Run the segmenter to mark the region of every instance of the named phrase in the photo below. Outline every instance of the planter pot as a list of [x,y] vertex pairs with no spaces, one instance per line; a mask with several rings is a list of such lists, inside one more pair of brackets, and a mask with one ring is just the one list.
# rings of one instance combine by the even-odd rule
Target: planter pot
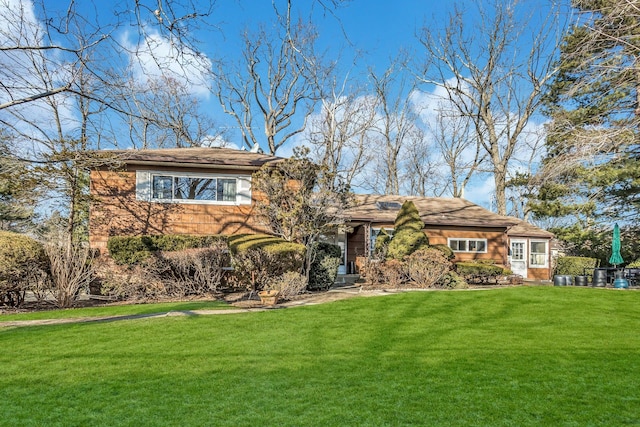
[[262,304],[272,306],[276,305],[278,301],[279,292],[274,290],[271,290],[267,291],[260,291],[258,294],[262,303]]

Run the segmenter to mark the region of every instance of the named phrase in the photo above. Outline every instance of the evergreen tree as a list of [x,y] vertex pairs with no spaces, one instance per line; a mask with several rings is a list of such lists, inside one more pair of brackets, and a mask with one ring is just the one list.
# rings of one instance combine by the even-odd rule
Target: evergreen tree
[[406,256],[411,254],[419,249],[423,249],[429,246],[428,238],[423,230],[424,224],[415,205],[412,201],[408,200],[403,203],[394,223],[394,233],[388,245],[387,254],[387,258],[396,259],[402,259]]
[[548,128],[547,151],[543,173],[537,179],[541,184],[537,200],[530,206],[537,216],[563,216],[567,214],[577,214],[584,225],[599,217],[634,218],[638,215],[640,182],[639,150],[640,98],[640,14],[636,2],[626,0],[574,0],[573,4],[579,18],[563,40],[558,73],[550,86],[546,96],[546,110],[552,120]]
[[23,162],[11,155],[12,151],[10,145],[10,140],[8,136],[4,134],[0,134],[0,168],[0,230],[22,231],[30,226],[34,215],[33,207],[35,202],[35,194],[34,190],[37,184],[32,172],[27,163]]

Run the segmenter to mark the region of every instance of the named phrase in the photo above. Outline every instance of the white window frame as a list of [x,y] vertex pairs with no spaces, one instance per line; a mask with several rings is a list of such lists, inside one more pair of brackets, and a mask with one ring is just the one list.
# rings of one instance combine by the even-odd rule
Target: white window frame
[[[216,205],[230,205],[251,204],[251,194],[250,183],[251,177],[247,175],[217,174],[210,173],[194,172],[158,171],[137,171],[136,182],[136,192],[138,200],[144,200],[155,203],[199,204]],[[221,179],[231,179],[236,181],[236,193],[234,201],[203,200],[189,199],[181,199],[173,198],[173,190],[172,193],[172,198],[153,198],[153,182],[154,178],[159,176],[172,177],[172,189],[175,178]]]
[[[548,268],[549,252],[549,240],[537,240],[533,239],[529,241],[528,247],[529,253],[529,261],[528,259],[529,268]],[[532,262],[534,253],[532,249],[533,243],[544,243],[545,247],[544,258],[544,264],[535,264]],[[539,255],[542,253],[536,252],[535,255]]]
[[[447,244],[449,248],[451,248],[454,253],[487,253],[488,249],[488,243],[487,239],[477,238],[462,238],[452,237],[447,239]],[[475,250],[473,251],[468,249],[470,245],[469,246],[469,242],[484,242],[484,250],[482,251]],[[451,247],[451,241],[465,241],[466,250],[456,250]]]

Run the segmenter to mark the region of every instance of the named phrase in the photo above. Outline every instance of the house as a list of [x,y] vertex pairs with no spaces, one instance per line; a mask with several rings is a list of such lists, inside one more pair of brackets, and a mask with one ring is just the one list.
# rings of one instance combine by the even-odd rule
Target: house
[[[90,185],[92,200],[89,222],[91,246],[105,252],[109,237],[121,235],[176,234],[210,235],[216,234],[263,233],[269,231],[256,219],[255,202],[260,196],[251,192],[252,173],[264,166],[284,159],[275,156],[225,148],[199,148],[100,151],[104,161],[90,172]],[[391,232],[399,208],[405,200],[412,200],[419,211],[431,244],[446,244],[453,250],[457,261],[488,259],[507,266],[525,278],[549,280],[551,276],[550,242],[553,235],[517,218],[501,216],[463,199],[366,195],[358,195],[354,206],[344,212],[346,224],[331,240],[343,248],[341,274],[355,268],[357,258],[370,256],[376,234],[383,228]]]
[[424,230],[432,245],[442,244],[452,248],[456,261],[465,261],[482,259],[493,260],[497,263],[510,267],[514,273],[530,279],[549,280],[551,275],[550,243],[553,235],[520,219],[496,214],[464,199],[451,198],[365,195],[357,195],[354,207],[346,211],[347,227],[335,237],[336,243],[345,248],[345,263],[352,268],[357,265],[357,257],[368,257],[371,253],[377,235],[382,228],[392,234],[394,221],[401,206],[407,200],[411,200],[416,206],[425,225]]
[[170,234],[192,234],[197,235],[220,234],[259,233],[267,231],[256,219],[254,197],[251,191],[251,174],[266,164],[281,161],[280,157],[228,148],[214,148],[198,147],[192,148],[134,150],[107,150],[98,152],[102,160],[90,173],[90,190],[92,198],[89,221],[91,246],[105,252],[109,237],[120,235]]

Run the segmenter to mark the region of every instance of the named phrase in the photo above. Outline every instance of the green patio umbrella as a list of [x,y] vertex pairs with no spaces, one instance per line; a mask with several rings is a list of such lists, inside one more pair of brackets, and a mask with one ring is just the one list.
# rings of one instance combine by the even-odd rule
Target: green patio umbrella
[[613,230],[612,247],[612,253],[610,258],[609,263],[615,267],[620,264],[624,262],[620,252],[621,246],[620,234],[620,230],[618,224],[616,223]]

